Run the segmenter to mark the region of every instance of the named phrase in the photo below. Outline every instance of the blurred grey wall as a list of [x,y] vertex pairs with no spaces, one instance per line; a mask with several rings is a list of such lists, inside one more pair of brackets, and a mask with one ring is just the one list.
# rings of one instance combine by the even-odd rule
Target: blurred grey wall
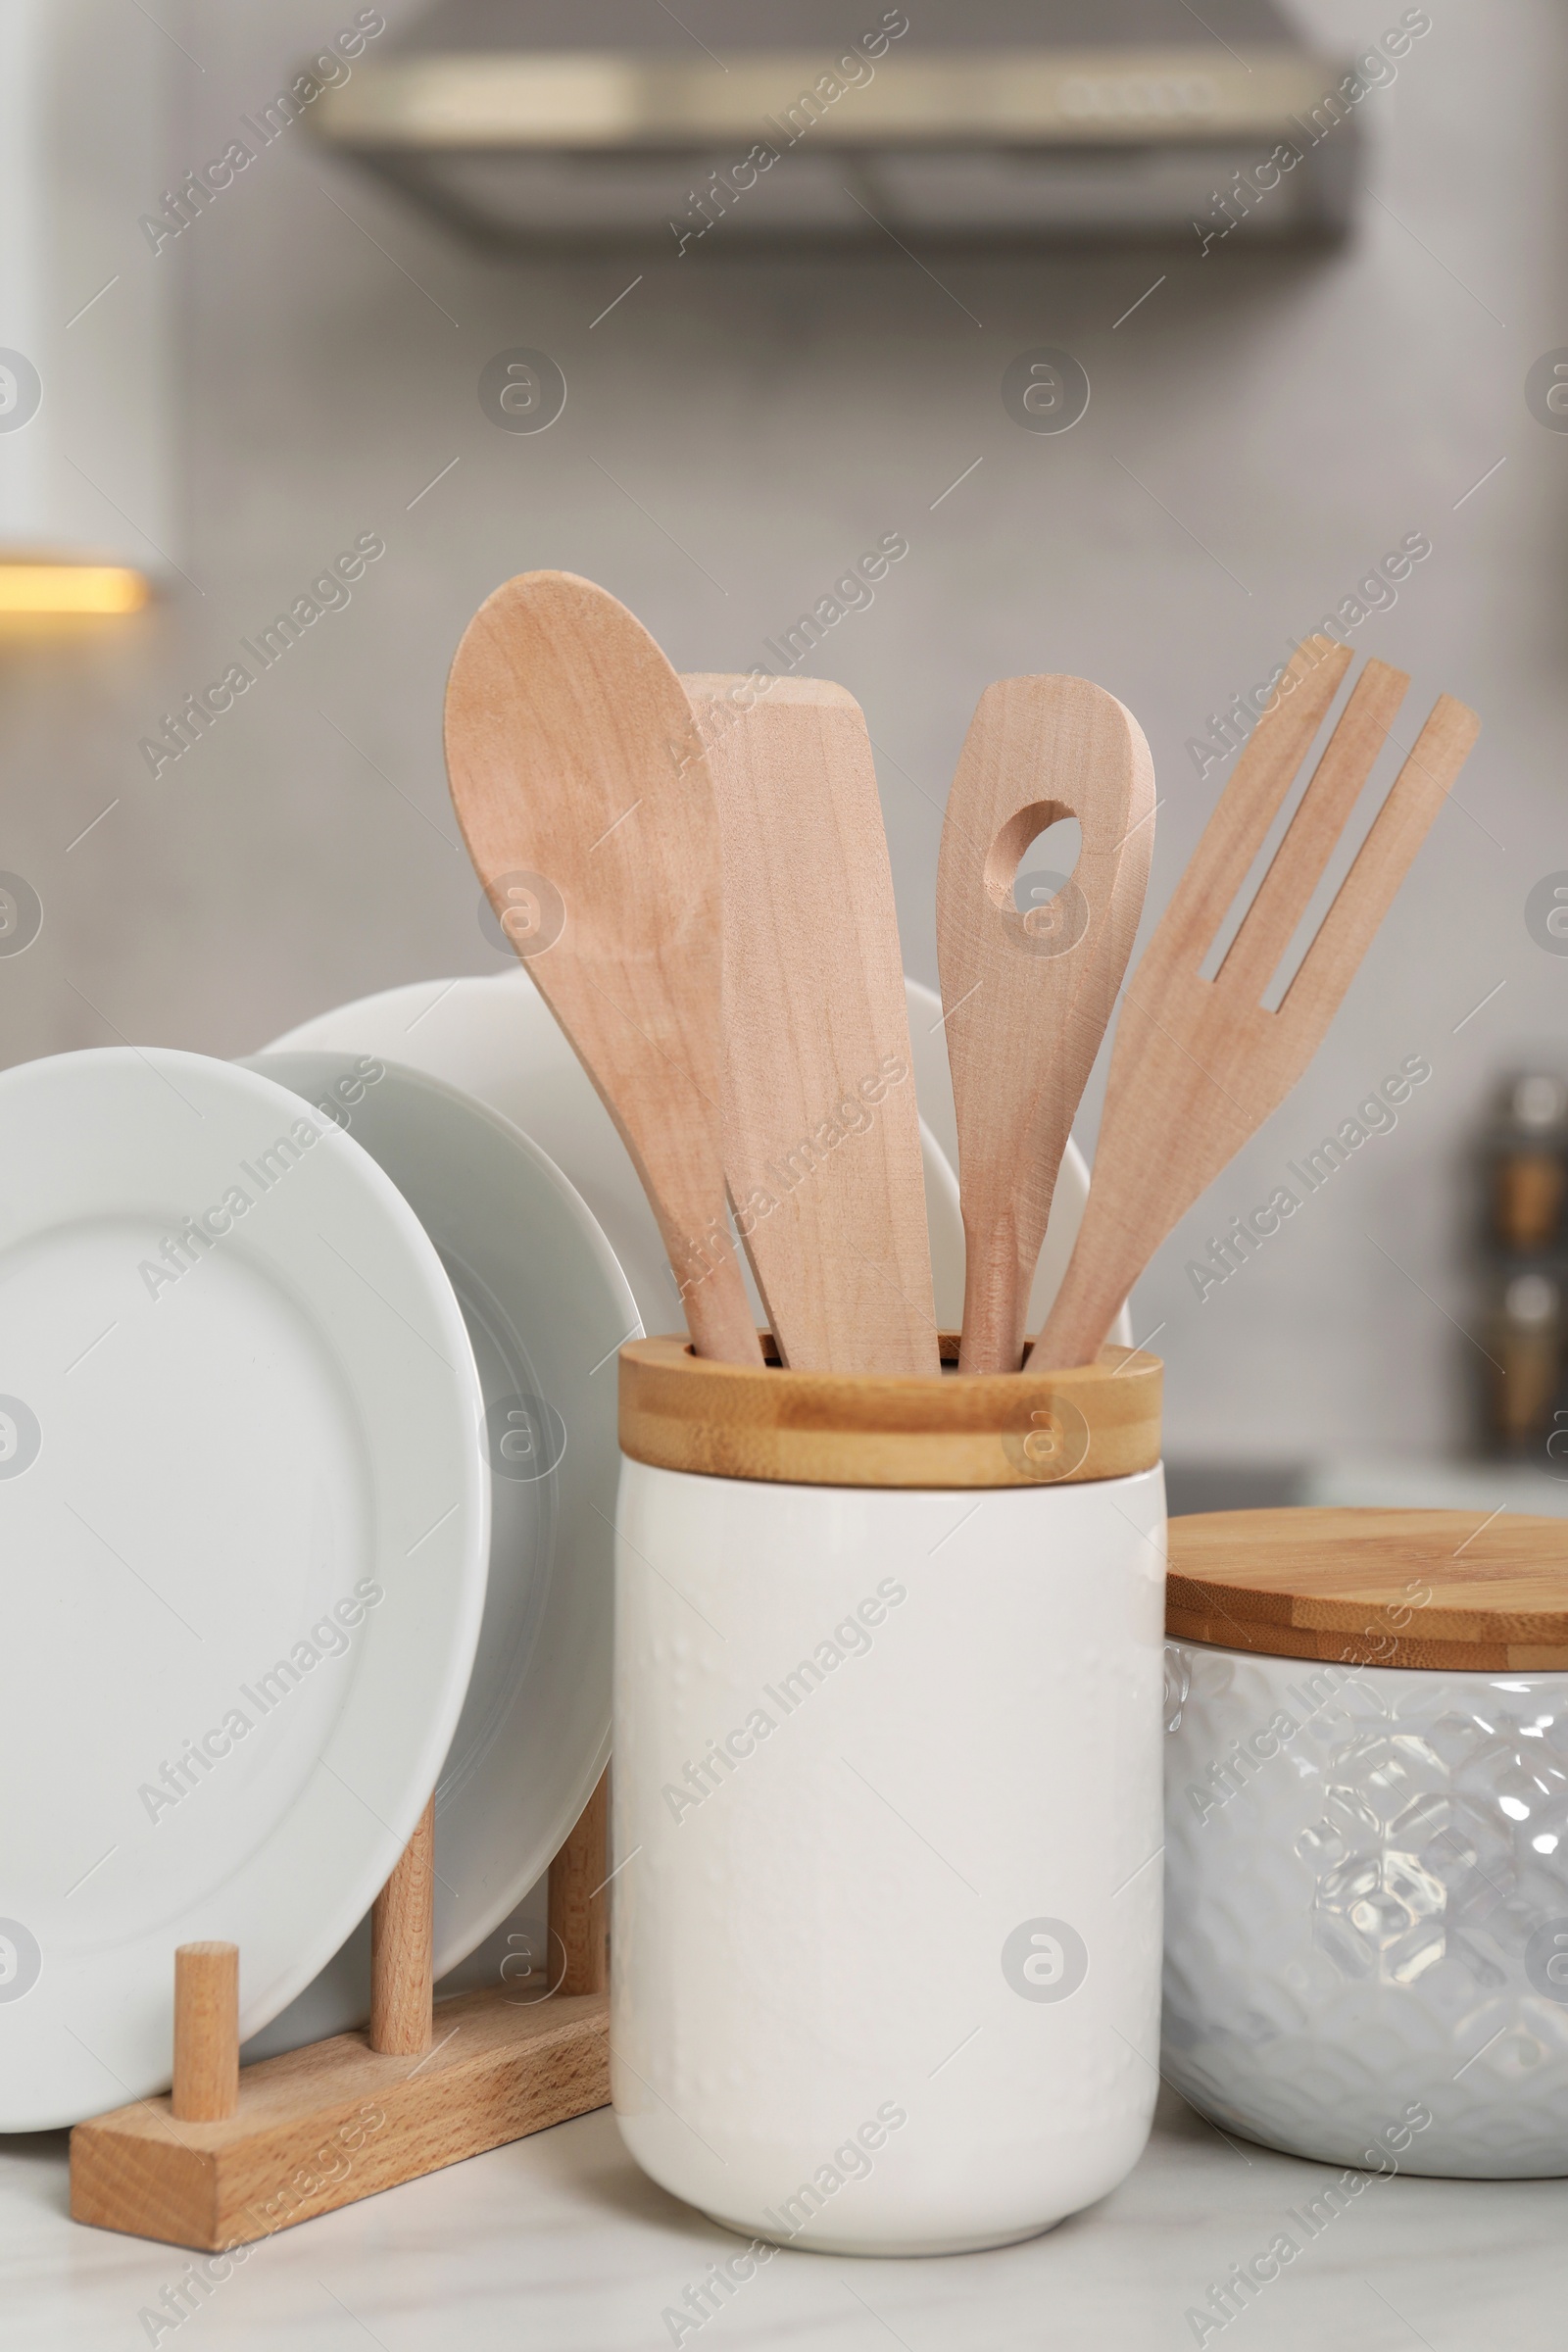
[[[1087,673],[1126,700],[1150,735],[1163,796],[1150,910],[1160,907],[1233,762],[1199,769],[1187,742],[1409,533],[1433,549],[1353,642],[1414,672],[1403,741],[1444,688],[1483,711],[1483,741],[1306,1080],[1160,1253],[1136,1298],[1137,1326],[1167,1358],[1170,1451],[1291,1458],[1337,1448],[1435,1450],[1457,1438],[1473,1312],[1458,1255],[1464,1144],[1494,1073],[1522,1051],[1561,1052],[1568,964],[1526,933],[1527,891],[1568,861],[1563,521],[1568,442],[1526,411],[1526,369],[1568,336],[1561,184],[1564,25],[1548,0],[1464,11],[1433,3],[1434,27],[1361,110],[1374,149],[1361,231],[1346,251],[1286,256],[1181,247],[1006,260],[900,253],[815,264],[701,259],[540,265],[480,258],[290,131],[154,261],[177,281],[181,579],[150,617],[85,637],[0,641],[1,864],[30,878],[47,909],[37,944],[0,966],[0,1060],[128,1039],[234,1055],[330,1003],[418,976],[495,968],[445,794],[439,728],[445,666],[473,606],[512,571],[560,564],[603,580],[650,624],[679,667],[743,668],[880,535],[903,532],[910,550],[812,664],[861,698],[876,745],[909,968],[934,983],[933,883],[943,799],[976,696],[991,677],[1044,668]],[[216,153],[303,53],[355,15],[315,0],[213,1],[159,20],[172,28],[171,176]],[[1409,1054],[1430,1060],[1432,1079],[1243,1271],[1200,1301],[1183,1265]],[[152,778],[138,741],[363,532],[387,552],[195,748]],[[1066,344],[1092,376],[1090,412],[1060,438],[1020,431],[999,397],[1007,361],[1040,343]],[[569,380],[565,414],[537,437],[496,430],[475,397],[484,362],[517,344],[547,350]],[[1377,36],[1399,9],[1312,0],[1301,20],[1332,45]],[[1103,1062],[1078,1126],[1092,1149]]]

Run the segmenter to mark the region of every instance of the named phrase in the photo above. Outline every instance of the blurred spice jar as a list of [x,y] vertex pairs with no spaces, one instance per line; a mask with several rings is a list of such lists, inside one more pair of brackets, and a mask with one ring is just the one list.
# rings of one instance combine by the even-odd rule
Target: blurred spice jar
[[1525,1253],[1545,1251],[1562,1245],[1564,1198],[1568,1193],[1568,1086],[1560,1076],[1538,1071],[1517,1076],[1506,1087],[1492,1151],[1490,1220],[1492,1238],[1504,1250]]

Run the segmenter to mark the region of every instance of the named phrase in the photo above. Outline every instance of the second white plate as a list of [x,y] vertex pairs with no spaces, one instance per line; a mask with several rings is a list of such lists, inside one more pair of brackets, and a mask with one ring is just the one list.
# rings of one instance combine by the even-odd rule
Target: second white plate
[[[492,1502],[489,1587],[468,1696],[436,1784],[435,1970],[438,1977],[462,1962],[517,1906],[568,1834],[609,1759],[618,1345],[641,1330],[634,1301],[608,1242],[576,1192],[534,1142],[473,1097],[381,1057],[279,1051],[249,1064],[305,1099],[319,1117],[338,1117],[397,1186],[434,1245],[463,1312],[482,1384]],[[366,2013],[368,1983],[368,1922],[246,2055],[257,2057],[342,2030]]]

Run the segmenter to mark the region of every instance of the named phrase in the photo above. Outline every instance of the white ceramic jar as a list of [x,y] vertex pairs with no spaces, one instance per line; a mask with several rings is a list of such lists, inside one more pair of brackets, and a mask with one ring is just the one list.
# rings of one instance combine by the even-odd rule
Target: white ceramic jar
[[[1000,2244],[1039,2231],[1113,2188],[1143,2150],[1157,2085],[1163,1488],[1157,1457],[1158,1365],[995,1382],[885,1381],[870,1429],[861,1383],[701,1364],[674,1342],[644,1342],[623,1351],[622,1446],[664,1457],[624,1461],[618,1517],[612,2026],[612,2100],[625,2144],[653,2179],[728,2226],[759,2238],[850,2253],[931,2254]],[[1149,1462],[1129,1475],[1093,1477],[1119,1446]],[[1123,1416],[1120,1440],[1099,1445],[1103,1413]],[[670,1461],[728,1462],[734,1474],[665,1466]],[[847,1484],[851,1464],[896,1484]],[[904,1485],[922,1462],[937,1484]]]
[[[1231,1645],[1177,1640],[1169,1645],[1164,2070],[1176,2087],[1221,2128],[1316,2160],[1478,2179],[1568,2174],[1568,1527],[1515,1519],[1479,1531],[1475,1514],[1324,1511],[1229,1514],[1171,1523],[1171,1625],[1231,1634]],[[1265,1654],[1238,1644],[1259,1639],[1310,1654]],[[1288,1588],[1293,1625],[1271,1606]]]

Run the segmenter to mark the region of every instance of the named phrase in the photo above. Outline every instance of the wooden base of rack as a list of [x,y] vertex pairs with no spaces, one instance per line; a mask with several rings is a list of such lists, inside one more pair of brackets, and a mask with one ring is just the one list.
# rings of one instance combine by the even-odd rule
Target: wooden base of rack
[[243,2069],[237,2113],[219,2122],[175,2122],[168,2096],[140,2102],[77,2127],[73,2134],[71,2211],[78,2222],[213,2252],[247,2242],[594,2109],[609,2101],[607,1993],[520,2002],[503,1987],[460,1996],[436,2008],[436,2046],[422,2062],[371,2050],[366,2033],[350,2033]]
[[[225,2074],[225,2054],[238,2040],[213,2013],[234,1974],[224,1946],[185,1946],[176,1968],[174,2089],[76,2126],[71,2143],[71,2214],[85,2224],[213,2252],[243,2244],[609,2103],[608,1954],[605,1922],[607,1790],[603,1782],[551,1871],[551,1973],[428,2004],[430,1816],[424,1819],[376,1905],[371,2026]],[[411,2020],[422,1986],[422,2031]]]

